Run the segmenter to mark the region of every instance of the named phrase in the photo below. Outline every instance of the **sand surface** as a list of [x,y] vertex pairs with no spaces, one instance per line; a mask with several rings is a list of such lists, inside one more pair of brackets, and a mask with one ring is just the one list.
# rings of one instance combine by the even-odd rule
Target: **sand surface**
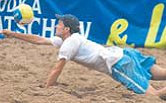
[[[52,46],[35,45],[30,43],[15,39],[10,39],[0,40],[0,103],[166,103],[165,101],[157,97],[153,96],[138,95],[128,90],[119,83],[115,81],[109,76],[105,74],[92,70],[80,65],[73,62],[68,62],[58,80],[58,85],[47,88],[42,88],[46,80],[48,75],[54,66],[56,66],[58,49]],[[154,49],[147,49],[137,48],[145,54],[153,55],[157,57],[157,62],[161,67],[166,67],[166,50]],[[151,81],[151,84],[157,88],[160,88],[166,86],[166,81]]]

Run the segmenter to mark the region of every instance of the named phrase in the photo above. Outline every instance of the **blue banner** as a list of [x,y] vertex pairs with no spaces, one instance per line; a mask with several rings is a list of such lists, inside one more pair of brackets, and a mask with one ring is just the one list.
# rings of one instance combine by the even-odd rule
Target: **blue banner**
[[[55,35],[55,26],[57,21],[54,15],[57,14],[72,14],[78,17],[80,20],[81,35],[83,35],[87,38],[98,43],[106,45],[128,45],[138,47],[149,47],[166,48],[166,11],[165,7],[166,3],[166,0],[152,0],[154,1],[148,0],[73,0],[75,1],[67,0],[0,0],[0,29],[9,29],[18,32],[29,34],[34,34],[39,35],[45,37],[51,37]],[[33,9],[35,17],[32,23],[28,25],[24,26],[19,26],[21,25],[16,24],[13,18],[13,11],[16,6],[22,3],[29,4]],[[0,38],[3,38],[3,35],[0,35]]]

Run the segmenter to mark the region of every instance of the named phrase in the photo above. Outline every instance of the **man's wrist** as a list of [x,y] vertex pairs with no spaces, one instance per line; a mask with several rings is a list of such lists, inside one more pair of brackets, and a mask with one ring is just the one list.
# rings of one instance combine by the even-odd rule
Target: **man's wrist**
[[11,32],[10,35],[11,37],[15,37],[15,32]]

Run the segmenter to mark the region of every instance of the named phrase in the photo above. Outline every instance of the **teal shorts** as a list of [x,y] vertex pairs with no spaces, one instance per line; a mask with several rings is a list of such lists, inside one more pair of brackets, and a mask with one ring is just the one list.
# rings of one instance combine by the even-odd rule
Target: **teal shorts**
[[134,91],[136,93],[140,94],[144,94],[146,91],[149,85],[149,80],[151,79],[152,75],[150,71],[150,70],[155,63],[156,60],[155,57],[151,56],[146,56],[141,53],[137,50],[129,48],[125,48],[123,52],[124,54],[124,56],[113,66],[112,71],[112,77],[116,80],[123,84],[123,85],[129,89]]

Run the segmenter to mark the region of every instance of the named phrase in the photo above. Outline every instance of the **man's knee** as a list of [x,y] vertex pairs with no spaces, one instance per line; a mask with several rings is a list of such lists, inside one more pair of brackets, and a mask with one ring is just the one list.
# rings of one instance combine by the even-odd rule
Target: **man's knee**
[[164,69],[157,65],[154,65],[151,70],[152,76],[152,80],[166,80],[166,69]]

